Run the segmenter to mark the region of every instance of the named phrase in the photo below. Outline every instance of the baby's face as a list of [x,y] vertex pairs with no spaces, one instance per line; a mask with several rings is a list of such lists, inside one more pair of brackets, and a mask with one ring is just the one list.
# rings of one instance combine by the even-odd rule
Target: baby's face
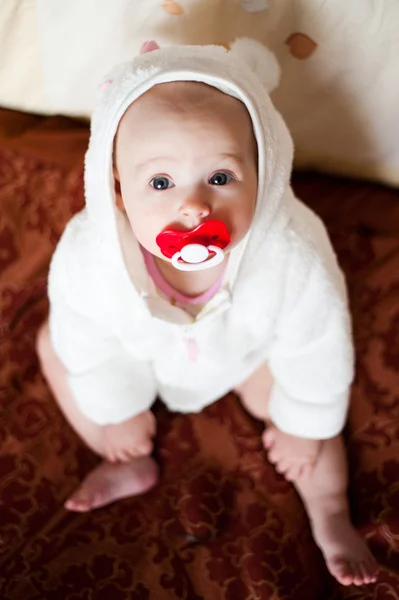
[[120,190],[117,194],[117,205],[126,211],[134,233],[140,244],[157,257],[164,258],[155,241],[158,234],[166,228],[188,231],[205,221],[215,219],[224,222],[231,236],[230,250],[240,242],[250,227],[254,212],[257,190],[257,171],[256,144],[249,115],[241,102],[204,84],[178,82],[155,86],[129,107],[120,123],[115,143],[114,172],[115,178],[120,185]]

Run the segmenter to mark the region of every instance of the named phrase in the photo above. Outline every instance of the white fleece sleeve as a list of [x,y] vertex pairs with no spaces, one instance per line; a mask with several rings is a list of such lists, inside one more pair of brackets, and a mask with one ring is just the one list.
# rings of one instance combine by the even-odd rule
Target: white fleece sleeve
[[336,266],[336,273],[330,273],[322,262],[315,261],[307,271],[306,280],[302,283],[300,293],[297,285],[287,285],[286,295],[292,295],[288,302],[289,310],[283,311],[277,330],[277,334],[272,345],[269,363],[275,382],[271,393],[269,409],[271,419],[279,429],[289,434],[311,439],[328,439],[338,434],[343,428],[347,413],[350,385],[353,378],[353,348],[351,336],[351,327],[341,275]]
[[99,425],[115,424],[126,420],[150,408],[157,396],[157,387],[150,364],[131,357],[120,342],[106,318],[107,311],[98,309],[107,293],[106,279],[99,259],[100,271],[96,263],[95,252],[87,258],[88,250],[86,244],[80,243],[79,218],[74,218],[67,227],[53,257],[49,273],[48,288],[50,303],[49,325],[52,344],[56,354],[66,369],[68,383],[78,407],[87,418]]
[[133,360],[115,338],[109,337],[93,322],[81,316],[65,305],[51,305],[49,323],[51,340],[55,351],[67,371],[67,380],[77,405],[83,414],[90,420],[99,425],[115,424],[126,420],[150,408],[157,395],[156,384],[149,364]]

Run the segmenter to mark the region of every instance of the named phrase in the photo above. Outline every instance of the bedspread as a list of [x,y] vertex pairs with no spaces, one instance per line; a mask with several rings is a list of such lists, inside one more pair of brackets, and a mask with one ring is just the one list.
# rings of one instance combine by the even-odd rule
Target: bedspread
[[87,125],[60,117],[41,117],[0,109],[0,597],[6,600],[127,600],[199,599],[222,600],[339,600],[394,600],[399,598],[399,192],[374,185],[310,174],[294,175],[294,189],[325,221],[349,283],[357,358],[357,372],[348,424],[345,432],[351,476],[350,497],[354,520],[382,565],[379,582],[364,588],[341,587],[330,578],[311,536],[306,514],[292,486],[277,475],[266,459],[259,440],[263,425],[247,415],[232,393],[197,415],[170,414],[159,401],[155,408],[159,425],[155,452],[161,466],[160,485],[143,497],[128,499],[87,514],[73,514],[63,510],[63,502],[98,460],[82,443],[65,422],[40,373],[35,352],[35,335],[47,312],[46,276],[51,253],[68,218],[83,204],[83,156],[88,138]]

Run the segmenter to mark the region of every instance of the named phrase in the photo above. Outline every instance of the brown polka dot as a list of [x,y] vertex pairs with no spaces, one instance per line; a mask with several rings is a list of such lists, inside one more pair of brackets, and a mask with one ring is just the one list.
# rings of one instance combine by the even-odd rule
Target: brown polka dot
[[285,43],[288,45],[291,54],[296,58],[302,60],[309,58],[313,54],[319,45],[306,34],[298,33],[292,33],[287,39]]
[[171,15],[181,15],[184,11],[180,4],[174,0],[165,0],[165,1],[162,6],[167,13]]
[[261,12],[269,8],[269,0],[241,0],[241,5],[244,10],[250,13],[256,13]]

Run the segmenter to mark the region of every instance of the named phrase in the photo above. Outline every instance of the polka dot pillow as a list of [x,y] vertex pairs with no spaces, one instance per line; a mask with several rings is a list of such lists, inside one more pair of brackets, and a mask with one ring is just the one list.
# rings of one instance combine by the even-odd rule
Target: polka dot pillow
[[399,79],[397,75],[399,3],[382,0],[337,0],[330,2],[323,0],[181,0],[123,0],[104,2],[98,11],[98,0],[53,0],[49,3],[38,0],[15,0],[0,5],[0,105],[28,111],[89,117],[105,75],[114,65],[127,60],[137,53],[145,42],[154,41],[160,45],[217,43],[227,47],[238,37],[251,37],[262,42],[275,52],[282,69],[281,83],[273,95],[274,101],[288,123],[295,142],[297,166],[314,168],[331,172],[374,179],[394,185],[399,185],[399,113],[397,106],[399,95]]

